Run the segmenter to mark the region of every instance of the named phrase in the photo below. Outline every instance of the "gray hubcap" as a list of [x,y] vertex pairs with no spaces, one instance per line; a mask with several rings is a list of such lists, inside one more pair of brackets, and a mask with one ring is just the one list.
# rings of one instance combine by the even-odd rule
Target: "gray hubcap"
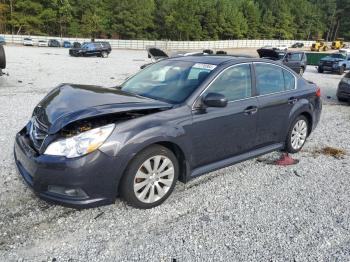
[[169,190],[173,183],[174,179],[174,168],[173,164],[171,160],[165,156],[160,155],[156,155],[146,160],[141,166],[138,170],[134,179],[134,192],[136,196],[141,202],[148,203],[153,203],[159,200],[164,197]]
[[307,124],[305,120],[298,120],[293,128],[291,136],[291,143],[292,147],[294,150],[298,150],[304,145],[307,135]]

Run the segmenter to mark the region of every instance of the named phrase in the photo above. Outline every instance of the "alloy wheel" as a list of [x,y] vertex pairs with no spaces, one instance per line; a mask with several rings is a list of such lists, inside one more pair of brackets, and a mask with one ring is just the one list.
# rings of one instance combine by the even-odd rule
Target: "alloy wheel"
[[161,155],[157,155],[145,160],[138,170],[135,176],[134,181],[134,192],[138,200],[144,203],[153,203],[163,198],[167,193],[170,189],[174,181],[175,172],[173,163],[168,157]]
[[307,124],[305,120],[301,119],[302,120],[297,121],[293,128],[291,135],[291,145],[294,150],[299,150],[304,144],[306,140],[308,129]]

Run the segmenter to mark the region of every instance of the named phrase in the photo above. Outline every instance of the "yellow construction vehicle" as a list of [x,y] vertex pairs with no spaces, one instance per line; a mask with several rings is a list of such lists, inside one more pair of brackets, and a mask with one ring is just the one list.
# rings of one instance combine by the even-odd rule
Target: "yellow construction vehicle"
[[332,44],[331,48],[334,49],[340,49],[344,47],[345,47],[344,40],[343,38],[337,38],[336,40],[332,42]]
[[311,50],[312,51],[318,51],[316,52],[322,51],[326,51],[328,50],[328,46],[325,44],[324,39],[318,39],[313,45],[312,43]]

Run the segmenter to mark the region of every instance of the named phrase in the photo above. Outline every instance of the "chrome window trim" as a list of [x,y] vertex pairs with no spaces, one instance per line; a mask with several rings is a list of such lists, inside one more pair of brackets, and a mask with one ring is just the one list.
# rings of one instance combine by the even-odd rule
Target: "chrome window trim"
[[[219,77],[227,70],[237,66],[244,65],[249,64],[247,65],[252,65],[252,62],[246,62],[242,63],[236,64],[229,66],[223,70],[213,79],[211,81],[206,87],[198,96],[193,103],[191,108],[192,108],[193,111],[195,109],[195,105],[201,97],[206,90],[210,87],[215,80]],[[234,100],[228,101],[228,103],[245,100],[250,99],[255,97],[256,96],[252,96],[250,97],[237,100]],[[250,69],[251,73],[251,77],[253,76],[251,68]],[[251,88],[253,88],[253,85],[251,85]],[[251,80],[252,82],[252,77]]]
[[[249,99],[267,96],[277,94],[284,93],[288,93],[296,90],[297,88],[297,80],[298,80],[295,74],[291,69],[283,67],[283,66],[263,61],[258,61],[256,62],[246,62],[233,65],[230,66],[221,71],[207,86],[198,96],[192,105],[192,110],[196,109],[195,108],[194,106],[203,94],[219,76],[227,70],[233,67],[246,64],[252,65],[257,64],[265,64],[275,66],[287,71],[288,72],[293,76],[295,81],[294,86],[294,88],[289,90],[285,90],[277,92],[262,95],[258,95],[245,98],[237,100],[228,101],[228,103],[230,103],[247,100]],[[256,77],[256,73],[254,69],[254,77]],[[258,90],[257,83],[256,85],[256,89]],[[251,74],[252,76],[253,78],[253,74]]]
[[[286,71],[290,73],[294,78],[295,82],[294,84],[294,88],[289,90],[286,90],[278,92],[271,93],[263,95],[258,95],[261,96],[265,96],[271,94],[285,92],[295,90],[297,89],[297,80],[298,80],[296,76],[295,77],[295,72],[292,70],[288,68],[282,67],[281,65],[273,64],[275,63],[264,62],[266,61],[262,62],[258,61],[259,62],[253,62],[253,64],[265,64],[270,65],[281,68],[281,69]],[[256,77],[256,73],[255,71],[255,75]]]

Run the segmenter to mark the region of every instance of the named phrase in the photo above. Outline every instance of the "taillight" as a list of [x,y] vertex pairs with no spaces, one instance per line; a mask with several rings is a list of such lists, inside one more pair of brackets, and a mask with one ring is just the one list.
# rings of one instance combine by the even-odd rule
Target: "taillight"
[[321,90],[318,86],[315,93],[316,97],[321,97]]

